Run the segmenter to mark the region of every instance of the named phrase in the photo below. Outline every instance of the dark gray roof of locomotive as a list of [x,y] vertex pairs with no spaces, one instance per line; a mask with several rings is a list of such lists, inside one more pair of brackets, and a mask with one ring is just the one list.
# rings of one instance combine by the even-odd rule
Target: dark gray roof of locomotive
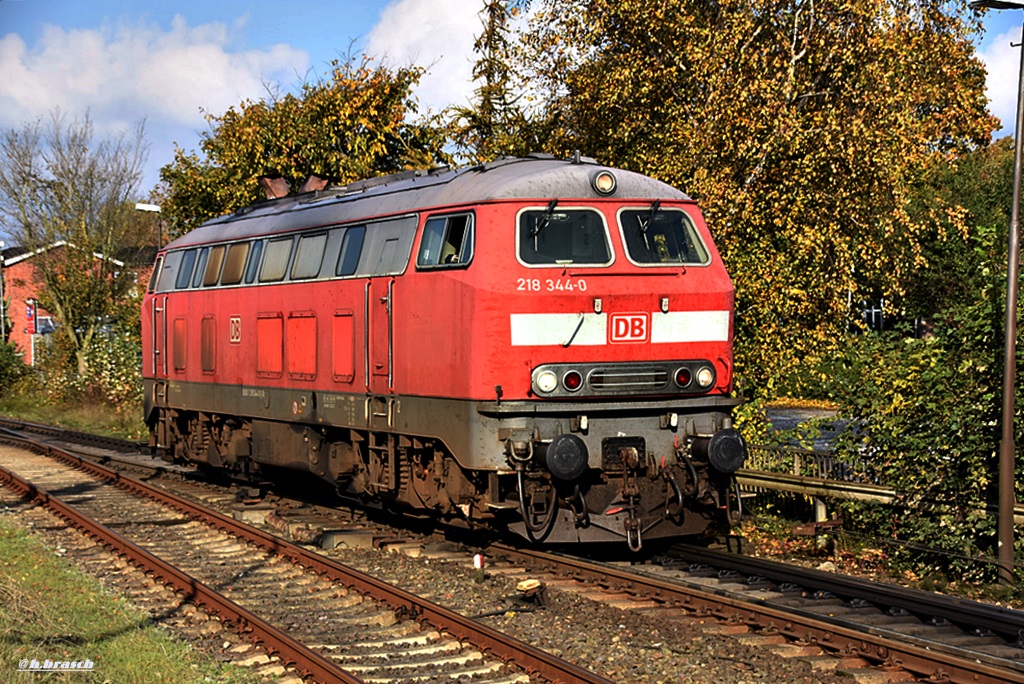
[[649,199],[688,200],[688,196],[667,184],[633,172],[601,166],[586,158],[578,163],[537,156],[503,159],[488,164],[456,170],[444,169],[412,172],[340,186],[330,186],[325,190],[258,203],[208,222],[167,245],[169,249],[198,244],[238,239],[297,229],[334,225],[367,219],[401,215],[420,210],[509,199],[602,199],[591,186],[591,178],[603,168],[612,171],[617,181],[614,199]]

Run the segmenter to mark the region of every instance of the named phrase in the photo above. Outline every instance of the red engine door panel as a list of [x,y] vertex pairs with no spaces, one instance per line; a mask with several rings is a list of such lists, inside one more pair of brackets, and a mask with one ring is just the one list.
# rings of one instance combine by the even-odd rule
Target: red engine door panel
[[152,375],[156,378],[166,378],[168,370],[167,349],[167,308],[168,296],[154,296],[151,301],[152,305]]
[[369,374],[367,380],[368,391],[373,394],[390,394],[394,388],[393,365],[394,341],[393,318],[394,277],[382,277],[370,279],[367,291],[368,334],[367,338],[369,347],[367,353]]

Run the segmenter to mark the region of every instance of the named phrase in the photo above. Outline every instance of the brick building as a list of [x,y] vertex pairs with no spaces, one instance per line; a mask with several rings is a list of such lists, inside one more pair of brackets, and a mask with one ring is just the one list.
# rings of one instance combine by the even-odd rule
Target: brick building
[[[67,248],[67,244],[63,241],[35,250],[29,250],[19,247],[10,247],[0,251],[0,275],[3,279],[3,297],[8,308],[5,313],[11,324],[8,340],[16,346],[28,365],[34,365],[37,345],[45,342],[45,337],[53,332],[60,324],[51,313],[34,304],[44,287],[37,275],[35,257],[50,250]],[[114,261],[118,267],[124,267],[127,260],[129,268],[135,268],[140,287],[145,287],[152,269],[156,248],[140,249],[117,255],[122,258]]]

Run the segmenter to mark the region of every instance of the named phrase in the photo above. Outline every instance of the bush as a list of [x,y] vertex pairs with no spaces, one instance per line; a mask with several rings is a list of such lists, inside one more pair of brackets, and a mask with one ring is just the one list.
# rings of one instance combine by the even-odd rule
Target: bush
[[80,376],[76,357],[72,345],[60,328],[47,339],[47,344],[37,347],[41,384],[52,404],[75,405],[85,402],[105,404],[123,411],[132,412],[141,411],[142,386],[140,361],[141,355],[141,342],[139,329],[118,324],[106,335],[94,339],[88,350],[89,368],[85,376]]
[[995,556],[995,517],[984,510],[985,502],[995,502],[995,479],[999,433],[1001,371],[1000,348],[992,318],[999,313],[988,302],[979,302],[947,315],[936,327],[935,338],[913,339],[900,334],[871,334],[850,339],[843,358],[836,361],[830,371],[832,396],[840,405],[840,416],[851,421],[838,440],[839,457],[853,465],[867,457],[872,469],[861,476],[894,487],[899,495],[894,507],[841,503],[848,525],[877,535],[879,530],[901,543],[893,557],[897,563],[914,564],[919,572],[940,573],[973,581],[992,581],[996,566],[978,562],[978,556]]
[[14,345],[5,341],[0,341],[0,393],[5,393],[21,379],[30,373],[30,369],[23,361],[22,356]]

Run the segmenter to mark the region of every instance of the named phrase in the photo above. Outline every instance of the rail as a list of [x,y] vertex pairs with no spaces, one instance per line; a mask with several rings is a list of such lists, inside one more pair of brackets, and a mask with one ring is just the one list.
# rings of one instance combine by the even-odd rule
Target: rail
[[[680,607],[690,612],[760,629],[768,633],[777,633],[803,644],[815,644],[833,653],[858,656],[887,667],[906,670],[916,675],[959,684],[993,684],[1024,683],[1024,671],[1008,669],[981,660],[972,653],[956,652],[955,648],[937,648],[932,643],[916,643],[891,638],[877,630],[836,618],[779,607],[765,601],[748,600],[709,590],[705,585],[693,586],[639,573],[610,564],[567,557],[546,552],[513,548],[495,543],[488,552],[493,556],[514,559],[516,563],[536,569],[558,568],[555,573],[648,598],[670,607]],[[979,620],[986,620],[993,613],[983,612]],[[935,610],[935,605],[928,605],[927,610]],[[908,594],[906,606],[913,600]]]
[[[52,458],[84,471],[100,480],[153,500],[334,580],[358,592],[382,601],[390,607],[473,645],[482,651],[553,683],[612,684],[610,680],[467,617],[377,579],[212,510],[173,495],[148,483],[125,476],[71,452],[0,429],[0,440]],[[270,649],[281,654],[283,659],[319,681],[360,682],[330,661],[223,597],[103,526],[91,521],[71,507],[5,468],[0,467],[0,480],[39,500],[69,522],[118,552],[124,554],[170,585],[199,601],[213,612],[251,632]]]

